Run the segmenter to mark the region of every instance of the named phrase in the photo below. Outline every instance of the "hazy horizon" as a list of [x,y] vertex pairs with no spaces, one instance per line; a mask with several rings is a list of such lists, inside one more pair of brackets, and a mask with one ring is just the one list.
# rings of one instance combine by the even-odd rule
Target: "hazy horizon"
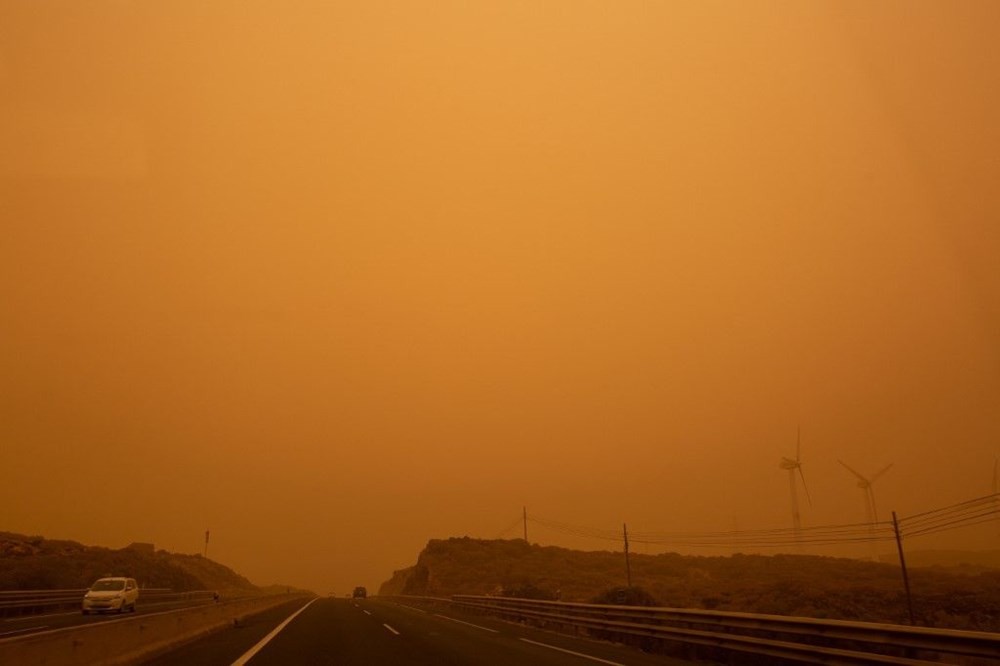
[[[992,2],[440,2],[25,2],[0,3],[0,529],[120,548],[136,540],[179,552],[202,552],[205,529],[211,529],[209,555],[259,584],[286,583],[325,592],[377,586],[435,537],[496,537],[522,513],[607,530],[709,531],[790,527],[789,488],[780,458],[795,455],[797,428],[812,504],[800,496],[804,526],[864,522],[862,495],[841,459],[865,475],[894,464],[874,485],[880,517],[908,515],[989,494],[1000,436],[1000,52],[995,45],[1000,5]],[[912,541],[912,547],[1000,548],[1000,530],[986,525]],[[596,549],[614,546],[535,529],[530,541]]]

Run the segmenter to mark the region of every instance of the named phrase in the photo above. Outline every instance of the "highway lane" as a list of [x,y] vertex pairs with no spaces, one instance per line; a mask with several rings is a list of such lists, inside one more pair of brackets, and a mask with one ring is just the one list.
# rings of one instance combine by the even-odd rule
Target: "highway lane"
[[246,619],[237,626],[211,635],[205,638],[151,660],[144,662],[145,666],[175,666],[180,663],[189,666],[202,666],[216,664],[228,666],[238,659],[290,616],[302,608],[304,604],[300,598]]
[[246,627],[220,632],[170,653],[151,663],[157,666],[180,663],[190,666],[271,666],[294,664],[449,666],[531,665],[546,666],[585,666],[599,664],[630,666],[663,666],[689,663],[664,656],[646,654],[631,648],[538,630],[448,608],[417,608],[375,599],[354,601],[321,597],[308,603],[270,612],[252,620]]
[[35,633],[79,625],[120,620],[140,615],[192,607],[214,603],[211,599],[161,601],[151,600],[144,603],[141,594],[134,613],[122,613],[112,612],[108,613],[83,615],[80,609],[71,611],[63,610],[40,614],[0,619],[0,640],[8,638],[23,636]]

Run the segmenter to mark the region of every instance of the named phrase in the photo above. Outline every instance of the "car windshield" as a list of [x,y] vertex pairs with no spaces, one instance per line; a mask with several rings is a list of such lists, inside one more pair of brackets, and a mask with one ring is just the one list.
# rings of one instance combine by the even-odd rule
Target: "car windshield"
[[105,591],[122,590],[125,586],[125,582],[122,580],[103,579],[95,582],[90,589],[93,591]]

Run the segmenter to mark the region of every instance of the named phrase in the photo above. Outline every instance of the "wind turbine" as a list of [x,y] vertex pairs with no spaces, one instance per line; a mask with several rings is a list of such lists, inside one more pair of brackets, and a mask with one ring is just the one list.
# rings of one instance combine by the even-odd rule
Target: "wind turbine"
[[789,478],[793,528],[797,542],[801,540],[801,521],[797,491],[796,471],[798,472],[809,503],[811,506],[811,497],[805,482],[800,454],[801,446],[800,429],[797,433],[797,440],[796,457],[794,460],[784,456],[779,463],[779,468],[789,471]]
[[841,460],[837,461],[858,479],[857,485],[862,491],[864,499],[866,519],[871,537],[872,559],[877,560],[876,548],[874,538],[875,528],[878,521],[877,507],[872,486],[874,482],[892,467],[892,462],[874,474],[869,478],[867,478]]

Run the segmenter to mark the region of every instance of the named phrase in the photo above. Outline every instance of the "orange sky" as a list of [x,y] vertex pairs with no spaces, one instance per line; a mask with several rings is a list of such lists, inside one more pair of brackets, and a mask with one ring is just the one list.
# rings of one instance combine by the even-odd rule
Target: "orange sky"
[[[434,536],[496,536],[522,509],[567,522],[610,528],[709,530],[789,525],[788,487],[777,460],[792,453],[799,423],[813,504],[802,508],[806,525],[863,521],[860,495],[837,457],[867,472],[896,463],[876,486],[880,509],[908,514],[987,494],[1000,439],[1000,51],[995,47],[1000,8],[996,2],[300,2],[98,2],[13,0],[0,10],[0,528],[117,547],[136,540],[193,553],[211,527],[211,555],[261,583],[277,581],[345,592],[356,583],[375,587]],[[998,547],[995,530],[922,544]],[[533,541],[605,548],[535,531]]]

